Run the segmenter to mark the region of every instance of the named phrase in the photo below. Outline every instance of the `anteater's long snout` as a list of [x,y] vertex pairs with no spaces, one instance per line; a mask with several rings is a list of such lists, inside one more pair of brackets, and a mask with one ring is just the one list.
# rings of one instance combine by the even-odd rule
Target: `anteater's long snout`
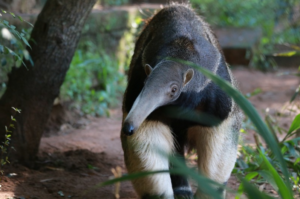
[[149,115],[157,108],[162,105],[162,100],[159,94],[155,95],[151,91],[151,89],[143,89],[139,96],[136,99],[130,111],[125,119],[123,123],[122,130],[122,131],[125,135],[130,136],[134,134]]

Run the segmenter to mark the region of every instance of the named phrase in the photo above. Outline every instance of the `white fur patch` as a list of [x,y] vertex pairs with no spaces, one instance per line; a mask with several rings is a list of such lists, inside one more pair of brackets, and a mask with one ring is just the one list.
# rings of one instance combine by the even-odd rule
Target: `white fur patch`
[[[149,121],[145,120],[136,132],[131,136],[126,136],[126,143],[127,149],[124,149],[127,169],[129,173],[132,173],[144,171],[167,170],[169,169],[169,164],[168,157],[164,154],[171,154],[174,150],[173,137],[169,127],[160,122],[156,121]],[[168,173],[164,174],[158,174],[149,176],[142,178],[137,179],[132,181],[135,189],[139,196],[142,196],[146,194],[153,195],[163,195],[167,198],[173,198],[173,193],[170,175]]]
[[217,182],[222,183],[226,182],[229,178],[235,163],[237,155],[237,147],[233,143],[233,125],[234,119],[230,117],[217,127],[194,127],[188,130],[188,138],[197,150],[198,158],[198,167],[201,172],[207,177]]

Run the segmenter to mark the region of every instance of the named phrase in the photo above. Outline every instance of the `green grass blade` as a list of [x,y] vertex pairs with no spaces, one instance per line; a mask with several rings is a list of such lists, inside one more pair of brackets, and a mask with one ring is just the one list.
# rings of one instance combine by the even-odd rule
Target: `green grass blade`
[[[244,180],[249,181],[256,177],[258,174],[258,172],[250,172],[252,173],[248,173],[244,178]],[[240,198],[242,194],[244,189],[243,184],[244,183],[240,183],[239,187],[238,188],[237,193],[235,197],[235,199],[239,199]]]
[[[279,194],[280,194],[282,198],[287,199],[293,199],[293,197],[292,193],[289,189],[289,188],[280,176],[276,170],[261,151],[259,151],[261,156],[262,157],[264,162],[267,167],[268,170],[271,174],[278,188]],[[275,187],[274,187],[275,189],[277,188]]]
[[222,198],[215,188],[212,187],[212,185],[218,185],[218,184],[211,180],[202,176],[195,171],[187,167],[181,167],[183,166],[174,159],[171,161],[176,162],[177,166],[181,165],[180,166],[181,168],[174,169],[168,170],[153,171],[145,172],[141,172],[125,175],[121,177],[112,179],[99,184],[93,188],[97,188],[109,185],[116,184],[114,183],[125,181],[132,180],[148,176],[149,175],[154,175],[163,173],[167,173],[178,174],[188,176],[195,180],[197,183],[201,185],[201,190],[204,190],[203,191],[211,196],[216,199],[222,199]]
[[277,185],[275,181],[271,172],[266,170],[260,170],[262,171],[258,171],[259,175],[263,177],[267,182],[271,184],[276,191],[279,192],[278,186]]
[[256,187],[246,180],[241,178],[242,179],[240,179],[243,185],[243,189],[245,193],[248,197],[250,199],[271,199],[273,198],[269,196],[264,193],[259,191]]
[[[194,170],[190,168],[189,168],[179,159],[173,156],[171,156],[170,158],[169,156],[170,163],[176,167],[177,167],[178,170],[182,172],[181,174],[191,178],[195,181],[196,181],[198,185],[198,189],[199,189],[204,193],[211,196],[216,199],[223,199],[218,191],[216,191],[216,187],[224,188],[225,187],[205,177]],[[170,171],[172,174],[174,170],[170,170]]]
[[298,114],[294,119],[291,125],[287,134],[289,134],[296,130],[300,128],[300,114]]
[[157,149],[156,148],[158,155],[165,156],[163,157],[168,158],[170,162],[175,168],[169,170],[151,171],[142,172],[134,173],[127,175],[125,175],[119,178],[115,178],[104,182],[97,185],[94,187],[101,187],[113,184],[117,182],[132,180],[150,175],[154,175],[164,173],[169,173],[181,175],[186,176],[192,179],[198,184],[198,188],[204,193],[216,199],[222,199],[221,193],[216,190],[219,188],[224,188],[224,186],[217,183],[212,180],[207,178],[200,174],[196,171],[186,166],[184,162],[182,160],[175,156],[168,156],[163,150]]

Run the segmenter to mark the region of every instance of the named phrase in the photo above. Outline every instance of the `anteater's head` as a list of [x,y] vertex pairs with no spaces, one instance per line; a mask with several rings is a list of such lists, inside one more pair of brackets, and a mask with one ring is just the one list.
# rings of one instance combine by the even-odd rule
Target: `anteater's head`
[[143,67],[147,76],[145,81],[144,86],[141,92],[136,99],[130,111],[124,121],[122,129],[123,133],[127,135],[132,135],[139,127],[142,123],[153,111],[159,107],[171,104],[179,97],[181,93],[192,79],[194,75],[194,70],[190,68],[185,67],[179,63],[172,61],[163,61],[153,68],[147,64]]

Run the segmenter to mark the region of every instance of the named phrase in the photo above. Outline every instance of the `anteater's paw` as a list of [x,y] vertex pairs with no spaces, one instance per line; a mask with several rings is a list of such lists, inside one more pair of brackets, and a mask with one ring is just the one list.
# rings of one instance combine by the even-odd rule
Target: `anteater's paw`
[[194,197],[193,198],[193,193],[190,188],[191,187],[181,187],[173,189],[174,193],[174,198],[177,199],[193,199]]

